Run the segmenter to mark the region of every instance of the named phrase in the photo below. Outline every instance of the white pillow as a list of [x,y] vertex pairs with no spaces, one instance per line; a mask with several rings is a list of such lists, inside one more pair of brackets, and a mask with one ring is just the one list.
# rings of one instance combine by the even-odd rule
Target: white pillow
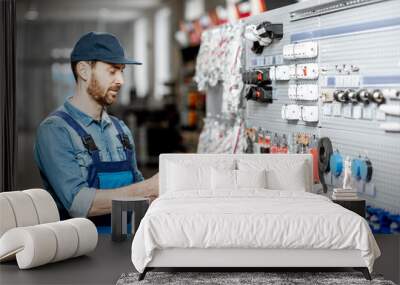
[[211,180],[212,184],[211,188],[214,190],[222,189],[227,190],[236,190],[236,170],[222,169],[211,168]]
[[307,191],[308,177],[307,165],[305,161],[301,162],[293,163],[288,163],[286,166],[284,162],[280,167],[271,169],[267,171],[267,184],[269,189],[279,190],[300,191]]
[[200,189],[211,189],[211,180],[210,175],[211,167],[205,167],[186,165],[169,162],[167,172],[169,175],[167,179],[167,189],[171,191],[182,191]]
[[311,186],[311,180],[310,182],[311,173],[308,167],[308,163],[304,160],[296,160],[279,157],[268,157],[268,159],[238,159],[238,170],[251,170],[255,171],[261,169],[266,169],[266,180],[268,189],[276,190],[307,191]]
[[211,172],[212,190],[235,190],[243,188],[267,188],[266,170],[254,170],[256,171],[248,170],[236,170],[218,169],[212,168]]
[[166,180],[166,191],[181,191],[194,190],[211,191],[212,187],[211,182],[211,168],[222,169],[235,169],[236,164],[236,160],[218,159],[199,159],[181,158],[167,161],[166,166],[166,171],[167,175]]
[[263,170],[256,171],[258,170],[236,170],[236,174],[237,188],[267,188],[267,172],[264,168]]

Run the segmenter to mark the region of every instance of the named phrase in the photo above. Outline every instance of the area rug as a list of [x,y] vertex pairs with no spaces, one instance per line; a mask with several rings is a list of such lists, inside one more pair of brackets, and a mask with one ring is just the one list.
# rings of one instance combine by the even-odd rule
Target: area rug
[[382,276],[378,275],[372,275],[373,281],[366,280],[361,272],[148,272],[144,280],[138,281],[139,273],[130,273],[122,274],[116,284],[119,285],[134,285],[138,284],[142,285],[151,284],[164,285],[162,284],[181,285],[192,284],[235,285],[257,284],[278,285],[306,284],[345,285],[371,284],[376,285],[396,285],[392,281],[384,280]]

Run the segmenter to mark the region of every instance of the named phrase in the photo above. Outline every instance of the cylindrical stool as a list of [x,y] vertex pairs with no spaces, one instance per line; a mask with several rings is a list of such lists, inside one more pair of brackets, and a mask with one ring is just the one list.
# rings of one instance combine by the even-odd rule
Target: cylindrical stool
[[120,198],[112,200],[112,241],[121,241],[125,240],[130,233],[128,233],[128,229],[127,216],[130,211],[132,214],[132,234],[134,234],[138,228],[141,220],[144,216],[149,206],[149,202],[150,202],[148,198],[136,198]]

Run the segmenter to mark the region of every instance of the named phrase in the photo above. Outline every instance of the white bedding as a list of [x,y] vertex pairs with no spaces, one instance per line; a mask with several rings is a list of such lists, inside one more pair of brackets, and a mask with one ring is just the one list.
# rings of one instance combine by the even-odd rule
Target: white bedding
[[365,219],[350,211],[332,202],[327,198],[320,195],[297,191],[284,191],[260,189],[248,189],[237,191],[220,191],[217,198],[214,193],[209,196],[204,193],[200,196],[196,191],[188,191],[177,193],[167,193],[153,202],[141,223],[132,244],[132,261],[136,269],[141,273],[152,258],[155,249],[175,248],[245,248],[336,249],[359,249],[363,258],[371,273],[375,258],[380,257],[380,251]]

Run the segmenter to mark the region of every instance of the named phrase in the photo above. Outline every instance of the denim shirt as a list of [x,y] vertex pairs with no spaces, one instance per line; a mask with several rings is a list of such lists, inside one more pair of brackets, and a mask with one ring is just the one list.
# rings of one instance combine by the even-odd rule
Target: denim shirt
[[[95,188],[90,188],[87,181],[88,169],[92,162],[91,157],[87,150],[84,146],[80,137],[75,130],[70,127],[64,120],[56,116],[48,116],[40,125],[38,129],[34,149],[34,157],[42,176],[44,186],[50,193],[56,201],[58,207],[65,208],[71,217],[86,217],[94,199],[96,190]],[[122,145],[120,141],[117,137],[118,133],[105,109],[102,113],[102,117],[100,121],[96,121],[90,116],[81,111],[70,103],[69,98],[57,109],[67,113],[82,126],[84,130],[92,136],[98,148],[101,161],[118,161],[125,160],[126,156]],[[137,166],[133,137],[128,127],[120,120],[121,125],[124,133],[128,135],[131,144],[133,148],[132,155],[132,167],[134,171],[134,183],[144,180],[144,179]]]

